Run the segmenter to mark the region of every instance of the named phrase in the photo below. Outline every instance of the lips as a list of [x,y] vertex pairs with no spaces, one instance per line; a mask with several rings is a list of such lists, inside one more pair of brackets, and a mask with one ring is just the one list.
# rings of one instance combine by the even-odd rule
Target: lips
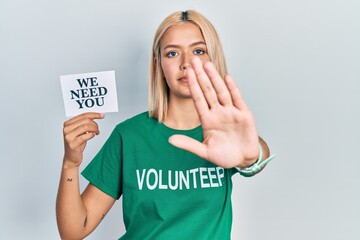
[[180,78],[177,80],[185,83],[189,82],[188,81],[188,80],[186,76],[184,76]]

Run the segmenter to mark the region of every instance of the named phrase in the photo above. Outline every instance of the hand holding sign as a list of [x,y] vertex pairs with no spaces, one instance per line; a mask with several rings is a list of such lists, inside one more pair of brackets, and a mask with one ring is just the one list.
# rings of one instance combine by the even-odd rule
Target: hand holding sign
[[95,136],[100,134],[99,127],[95,120],[104,118],[104,114],[90,112],[88,113],[84,113],[77,116],[66,121],[63,129],[65,150],[64,157],[64,167],[68,168],[75,167],[79,166],[83,159],[83,152],[85,148],[87,142]]
[[60,78],[65,106],[66,116],[74,116],[86,112],[99,112],[103,113],[108,112],[117,112],[118,110],[115,77],[115,71],[106,71],[104,72],[98,72],[68,75],[60,76]]

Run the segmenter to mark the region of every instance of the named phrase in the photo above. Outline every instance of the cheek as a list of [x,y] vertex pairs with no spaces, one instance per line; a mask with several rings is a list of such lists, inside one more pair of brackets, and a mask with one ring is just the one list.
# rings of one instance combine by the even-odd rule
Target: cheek
[[174,71],[174,65],[170,63],[167,61],[162,61],[162,64],[161,64],[164,75],[167,80],[173,73]]
[[200,55],[200,60],[204,63],[208,61],[210,61],[210,59],[208,55],[209,54],[203,54],[205,55]]

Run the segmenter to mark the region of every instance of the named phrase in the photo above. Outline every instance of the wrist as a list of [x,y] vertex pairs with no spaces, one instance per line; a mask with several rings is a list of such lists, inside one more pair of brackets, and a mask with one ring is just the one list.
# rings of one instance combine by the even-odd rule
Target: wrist
[[234,167],[241,169],[245,169],[252,166],[253,165],[257,162],[263,157],[262,152],[261,145],[257,145],[260,147],[258,147],[259,151],[256,153],[250,154],[253,156],[246,158],[245,157]]
[[65,170],[72,169],[78,169],[80,165],[81,162],[75,162],[71,160],[64,157],[63,162],[62,168]]
[[249,159],[243,161],[243,164],[240,164],[236,166],[237,168],[244,169],[248,168],[252,166],[258,162],[261,156],[260,157],[260,153],[257,158]]
[[263,159],[263,152],[261,144],[259,144],[259,148],[260,152],[258,159],[251,165],[243,168],[235,167],[242,176],[249,177],[253,176],[260,172],[266,165],[269,162],[276,156],[274,155],[273,155],[264,160]]

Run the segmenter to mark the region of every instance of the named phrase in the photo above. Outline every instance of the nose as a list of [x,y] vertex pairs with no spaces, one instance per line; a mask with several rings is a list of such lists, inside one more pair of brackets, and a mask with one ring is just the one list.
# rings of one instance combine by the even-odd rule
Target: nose
[[184,71],[185,70],[189,68],[190,64],[186,63],[180,65],[180,70]]
[[183,54],[180,66],[179,66],[181,71],[183,71],[190,67],[190,60],[188,56],[186,55],[188,54]]

